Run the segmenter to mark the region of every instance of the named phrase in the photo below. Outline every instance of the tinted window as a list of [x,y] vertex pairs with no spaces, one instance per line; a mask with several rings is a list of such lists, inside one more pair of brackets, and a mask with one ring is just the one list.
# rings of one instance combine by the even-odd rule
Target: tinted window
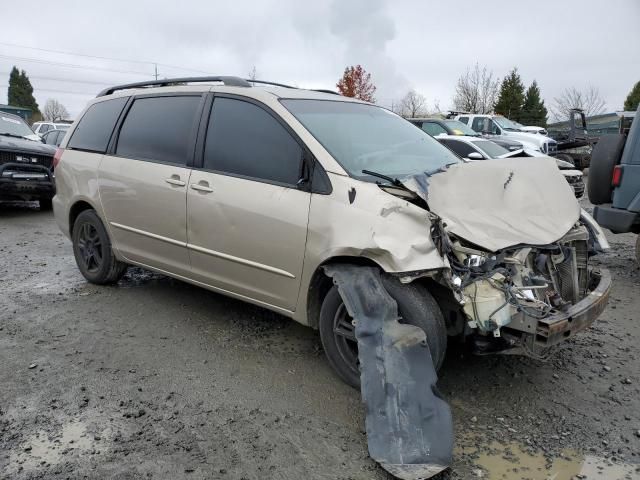
[[194,128],[194,124],[201,96],[167,96],[165,97],[141,98],[135,100],[124,121],[120,130],[116,151],[116,155],[140,159],[145,159],[178,164],[186,164],[189,153],[193,148],[191,136]]
[[55,145],[56,143],[57,136],[58,132],[57,131],[53,131],[49,133],[48,133],[43,136],[43,140],[44,139],[46,144]]
[[458,121],[459,121],[465,124],[468,124],[468,121],[469,117],[463,116],[461,117],[459,117]]
[[465,158],[471,153],[477,151],[473,147],[463,142],[455,140],[448,139],[446,140],[442,140],[442,144],[443,143],[458,155],[463,158]]
[[244,101],[218,97],[214,102],[207,133],[204,157],[204,168],[227,173],[292,185],[296,184],[300,177],[300,167],[302,155],[301,147],[286,129],[271,115],[263,109],[253,104]]
[[75,129],[67,147],[102,153],[106,151],[111,134],[117,119],[127,100],[126,96],[93,104],[86,112],[81,119]]
[[447,134],[447,132],[445,128],[438,124],[433,122],[424,122],[422,125],[422,129],[426,132],[432,136],[436,136],[442,134]]
[[496,158],[502,155],[508,154],[510,152],[501,146],[491,141],[483,140],[479,140],[473,142],[476,147],[483,151],[491,158]]

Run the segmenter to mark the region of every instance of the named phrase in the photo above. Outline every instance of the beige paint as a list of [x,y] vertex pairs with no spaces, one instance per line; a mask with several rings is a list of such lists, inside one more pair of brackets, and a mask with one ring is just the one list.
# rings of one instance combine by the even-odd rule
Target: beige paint
[[[57,171],[57,192],[53,205],[57,222],[68,236],[69,209],[78,201],[85,201],[94,207],[109,230],[117,258],[268,308],[308,325],[306,304],[310,281],[323,263],[337,257],[369,258],[387,272],[413,272],[448,268],[448,262],[439,255],[431,241],[429,212],[381,190],[376,184],[351,179],[335,160],[278,101],[278,94],[294,97],[346,101],[351,99],[301,90],[279,90],[260,88],[182,86],[152,89],[157,92],[214,90],[245,95],[267,104],[293,128],[328,173],[333,188],[331,195],[310,194],[295,189],[174,166],[66,150]],[[578,219],[579,209],[572,192],[554,164],[541,161],[530,168],[522,161],[508,159],[457,165],[429,179],[429,205],[447,222],[449,231],[491,251],[522,242],[551,243],[564,235]],[[355,200],[349,202],[349,190],[355,189]],[[513,170],[512,180],[504,189],[504,184]],[[63,144],[71,137],[75,124]]]

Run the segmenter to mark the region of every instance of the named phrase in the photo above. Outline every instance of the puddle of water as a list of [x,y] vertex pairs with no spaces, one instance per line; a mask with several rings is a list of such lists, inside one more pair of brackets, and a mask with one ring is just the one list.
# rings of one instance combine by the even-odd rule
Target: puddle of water
[[516,480],[520,479],[535,480],[573,480],[577,478],[612,480],[640,480],[640,465],[636,465],[620,463],[613,464],[602,458],[586,455],[582,455],[575,451],[564,450],[559,458],[549,459],[541,454],[533,455],[514,443],[506,445],[496,442],[492,442],[484,448],[478,448],[471,452],[479,456],[474,462],[483,469],[482,478],[501,480]]
[[[20,465],[26,470],[37,468],[44,462],[53,465],[60,463],[65,455],[62,452],[69,449],[82,453],[93,448],[93,442],[86,433],[86,428],[83,423],[75,422],[64,425],[60,435],[50,439],[50,434],[44,431],[39,431],[20,446],[20,450],[12,452],[10,459],[10,464],[15,471]],[[31,450],[24,450],[28,448],[29,446]]]

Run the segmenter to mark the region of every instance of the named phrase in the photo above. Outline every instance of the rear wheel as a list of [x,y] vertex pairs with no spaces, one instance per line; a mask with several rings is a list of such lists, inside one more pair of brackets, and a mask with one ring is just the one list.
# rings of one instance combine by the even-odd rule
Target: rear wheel
[[89,282],[97,284],[108,284],[117,282],[126,271],[127,265],[119,261],[115,258],[107,232],[102,222],[94,210],[84,210],[78,216],[73,226],[72,237],[74,254],[78,267],[82,274]]
[[[352,318],[348,313],[335,284],[327,294],[321,307],[319,327],[321,340],[329,363],[341,379],[355,388],[360,388],[360,373],[358,359],[358,348]],[[447,342],[446,329],[442,313],[438,305],[427,289],[423,286],[418,284],[401,284],[398,280],[383,276],[383,282],[386,289],[398,305],[401,322],[417,326],[425,331],[430,351],[436,370],[440,368],[444,360]]]

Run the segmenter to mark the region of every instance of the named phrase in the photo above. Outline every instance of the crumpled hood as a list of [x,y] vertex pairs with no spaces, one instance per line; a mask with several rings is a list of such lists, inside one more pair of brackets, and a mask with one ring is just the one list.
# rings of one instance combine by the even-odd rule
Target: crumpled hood
[[414,176],[402,183],[426,200],[431,211],[441,217],[446,225],[446,230],[451,233],[489,251],[494,251],[520,244],[544,245],[555,242],[565,235],[579,219],[580,207],[570,186],[560,172],[553,158],[536,158],[531,160],[519,158],[507,158],[481,162],[467,162],[455,164],[444,171],[427,176]]
[[53,156],[56,150],[56,148],[50,145],[45,144],[39,141],[36,141],[18,138],[4,136],[0,135],[0,150],[19,152]]

